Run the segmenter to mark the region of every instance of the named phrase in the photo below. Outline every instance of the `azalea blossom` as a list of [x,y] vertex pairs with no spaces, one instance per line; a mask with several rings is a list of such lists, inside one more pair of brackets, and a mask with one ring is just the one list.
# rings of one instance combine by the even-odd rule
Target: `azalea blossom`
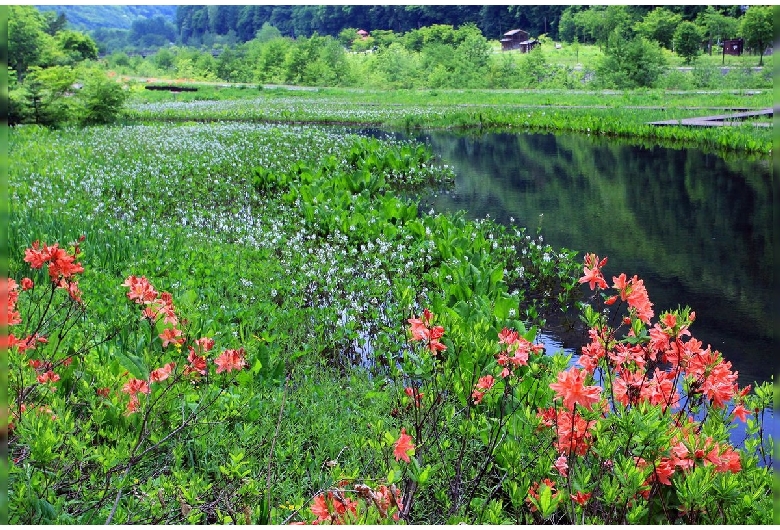
[[562,454],[558,457],[554,463],[554,466],[561,475],[561,476],[566,477],[568,476],[568,470],[569,466],[568,465],[566,456]]
[[472,393],[472,398],[475,404],[480,404],[486,392],[491,389],[495,385],[495,381],[492,375],[485,375],[487,376],[480,377]]
[[243,348],[237,349],[239,350],[231,349],[225,350],[220,356],[215,359],[215,364],[217,364],[217,373],[228,372],[235,370],[240,370],[246,366],[246,362],[244,358],[245,353]]
[[[532,513],[537,511],[536,505],[532,502],[532,498],[538,502],[540,499],[540,495],[539,491],[540,485],[538,482],[534,482],[532,486],[529,488],[527,501],[530,506]],[[548,487],[551,491],[551,495],[553,499],[557,497],[560,493],[556,488],[555,482],[548,478],[542,479],[542,485]]]
[[140,407],[140,402],[137,394],[132,394],[128,403],[127,410],[126,414],[129,415],[133,413],[137,412]]
[[581,456],[587,453],[592,435],[590,428],[596,421],[586,421],[583,417],[578,414],[564,410],[559,412],[555,420],[555,424],[557,437],[556,442],[556,450],[561,453],[566,454],[574,453]]
[[660,459],[660,461],[655,467],[653,474],[650,479],[664,485],[671,485],[670,477],[675,471],[672,460],[664,457]]
[[201,353],[210,351],[213,347],[215,343],[214,338],[204,337],[194,341],[194,345],[198,348]]
[[171,374],[176,366],[174,362],[170,362],[162,367],[154,370],[150,373],[149,382],[161,382],[167,379]]
[[81,295],[83,295],[78,286],[78,283],[74,281],[68,281],[63,287],[67,289],[69,297],[78,303],[82,301]]
[[359,484],[354,487],[358,495],[373,503],[379,512],[381,517],[386,518],[391,507],[396,507],[397,509],[392,515],[394,522],[399,520],[399,512],[404,508],[401,501],[402,495],[395,485],[387,486],[383,484],[373,490],[368,486],[364,484]]
[[19,353],[23,353],[27,351],[36,349],[37,344],[42,343],[47,343],[49,342],[47,338],[39,335],[38,334],[34,334],[21,339],[18,339],[15,344],[16,348]]
[[544,346],[540,344],[535,345],[526,339],[522,337],[515,331],[505,328],[498,334],[499,344],[505,344],[504,349],[497,354],[497,363],[504,368],[500,375],[505,378],[513,373],[514,369],[519,366],[528,365],[529,354],[543,351]]
[[414,406],[419,408],[421,405],[421,400],[424,395],[424,393],[419,392],[419,388],[413,387],[406,387],[404,390],[405,394],[414,400]]
[[150,303],[154,301],[157,297],[157,293],[148,280],[144,277],[137,277],[131,274],[121,285],[128,287],[129,291],[127,295],[129,299],[134,301],[139,304]]
[[45,242],[42,250],[40,247],[40,242],[36,240],[32,244],[31,248],[27,248],[25,251],[24,261],[28,263],[32,269],[38,269],[42,268],[43,264],[49,260],[49,254]]
[[573,411],[576,404],[579,404],[590,410],[593,404],[599,401],[601,392],[601,388],[597,386],[584,386],[584,382],[587,375],[587,371],[573,368],[569,370],[558,373],[558,382],[548,385],[556,392],[556,398],[562,398],[564,405],[568,410]]
[[192,372],[198,372],[203,375],[205,375],[207,370],[207,363],[205,357],[199,356],[196,354],[194,349],[190,347],[190,352],[187,359],[190,364],[185,370],[185,374]]
[[394,456],[396,461],[403,460],[408,463],[410,462],[409,452],[414,450],[415,446],[412,442],[412,437],[406,434],[405,428],[402,428],[400,435],[394,446]]
[[56,244],[49,246],[43,243],[42,248],[39,241],[35,241],[30,248],[26,249],[24,260],[34,269],[41,269],[45,263],[49,263],[48,270],[50,277],[55,284],[60,284],[60,280],[67,280],[71,278],[76,274],[85,271],[80,263],[75,262],[78,247],[75,248],[74,254],[70,254]]
[[586,493],[578,491],[573,495],[571,496],[572,500],[578,504],[582,505],[586,504],[591,497],[593,493]]
[[48,382],[54,383],[60,379],[59,375],[50,370],[46,372],[37,376],[37,379],[40,384],[44,384]]
[[601,289],[606,289],[608,286],[600,269],[607,263],[607,257],[601,260],[594,254],[586,254],[585,259],[585,264],[583,268],[584,276],[579,279],[579,283],[588,283],[592,291],[597,287]]
[[159,336],[162,340],[162,345],[165,349],[170,343],[177,344],[182,344],[185,340],[182,336],[182,331],[176,328],[165,328]]
[[438,326],[430,327],[434,316],[428,309],[425,308],[422,319],[416,318],[411,318],[406,321],[410,324],[411,339],[414,341],[422,341],[428,343],[426,344],[434,357],[440,351],[446,351],[446,346],[438,340],[444,335],[445,331],[442,326]]
[[357,503],[353,500],[344,496],[339,490],[335,494],[328,490],[327,495],[323,493],[315,497],[310,508],[311,512],[317,517],[315,524],[326,521],[328,521],[333,524],[341,524],[344,514],[348,511],[354,514],[356,513]]
[[517,342],[519,338],[519,335],[517,331],[509,329],[505,327],[498,335],[499,343],[508,345]]
[[72,262],[76,257],[70,255],[56,243],[50,246],[43,242],[42,249],[39,241],[35,241],[32,245],[32,247],[25,250],[25,256],[24,261],[30,264],[31,268],[38,269],[42,268],[45,263],[50,262],[53,264],[59,262]]
[[5,282],[0,282],[0,298],[5,302],[6,308],[5,312],[0,312],[0,317],[5,319],[0,323],[0,327],[17,325],[17,324],[21,323],[21,315],[16,309],[19,294],[18,291],[19,286],[12,278],[6,278]]
[[134,378],[132,378],[122,387],[122,391],[131,395],[131,396],[135,396],[139,393],[143,393],[150,394],[150,388],[147,381]]
[[740,419],[744,424],[747,420],[747,416],[751,413],[741,404],[737,404],[731,414],[736,418]]

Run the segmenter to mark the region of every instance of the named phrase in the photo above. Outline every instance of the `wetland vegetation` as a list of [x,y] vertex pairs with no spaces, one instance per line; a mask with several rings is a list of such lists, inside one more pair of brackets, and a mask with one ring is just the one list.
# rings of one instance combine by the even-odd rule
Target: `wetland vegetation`
[[[163,94],[129,82],[123,101],[90,107],[97,121],[81,120],[86,108],[45,84],[80,69],[78,60],[45,77],[39,71],[13,87],[21,122],[50,105],[53,123],[20,125],[8,131],[8,204],[9,275],[4,284],[8,394],[8,522],[31,524],[499,523],[772,523],[772,385],[740,383],[728,355],[696,340],[696,317],[708,307],[658,307],[635,271],[615,269],[587,248],[554,248],[538,228],[427,210],[420,197],[455,187],[456,170],[418,139],[367,138],[346,125],[517,131],[571,131],[643,145],[695,146],[720,157],[761,159],[772,152],[771,130],[748,126],[698,129],[647,127],[646,121],[692,116],[712,107],[770,106],[771,92],[758,85],[714,91],[615,90],[392,90],[329,88],[310,90],[204,87],[193,93]],[[580,319],[588,334],[575,359],[539,345],[538,331],[550,318]],[[113,86],[93,91],[93,103],[113,94]]]

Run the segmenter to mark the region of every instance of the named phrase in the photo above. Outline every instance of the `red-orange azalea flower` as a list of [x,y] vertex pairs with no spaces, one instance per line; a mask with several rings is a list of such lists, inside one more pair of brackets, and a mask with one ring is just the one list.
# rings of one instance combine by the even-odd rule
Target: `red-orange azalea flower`
[[315,524],[326,521],[328,521],[333,524],[342,524],[342,519],[345,513],[349,511],[354,514],[356,514],[357,502],[345,496],[338,490],[335,494],[328,490],[327,495],[323,494],[318,495],[314,500],[310,508],[312,512],[317,518]]
[[207,374],[206,373],[207,367],[207,363],[205,357],[199,356],[196,354],[194,349],[190,347],[190,352],[187,359],[190,364],[185,370],[186,374],[194,371],[198,372],[203,375]]
[[573,368],[569,370],[558,373],[558,382],[549,385],[556,393],[556,398],[562,398],[564,405],[568,410],[573,411],[576,404],[579,404],[590,410],[593,404],[599,401],[601,392],[601,388],[597,386],[584,386],[584,382],[587,375],[587,371]]
[[475,404],[480,404],[486,392],[491,389],[495,385],[495,381],[492,375],[485,375],[487,376],[480,377],[472,393],[472,398]]
[[412,442],[412,437],[406,434],[405,428],[401,428],[400,438],[396,442],[394,448],[394,456],[396,460],[403,460],[408,463],[410,462],[409,452],[413,450],[415,446]]
[[607,263],[607,257],[601,260],[594,254],[587,254],[585,257],[585,264],[583,268],[584,276],[579,279],[579,283],[589,283],[591,290],[593,290],[597,287],[601,289],[606,289],[608,286],[600,269]]
[[405,394],[414,400],[414,407],[421,407],[421,400],[425,393],[421,393],[418,388],[406,387],[404,390]]
[[592,495],[592,493],[586,493],[579,491],[578,491],[573,495],[572,496],[572,500],[577,503],[581,505],[585,505]]
[[242,348],[236,350],[227,349],[214,361],[217,366],[217,373],[226,372],[224,371],[230,372],[234,370],[240,370],[247,365],[244,358],[244,349]]
[[131,378],[121,389],[132,396],[134,396],[140,392],[148,394],[150,393],[150,388],[147,381]]
[[170,376],[173,371],[175,367],[175,362],[170,362],[162,367],[154,370],[151,372],[149,380],[151,382],[160,382],[166,380]]
[[172,343],[175,344],[182,344],[185,340],[182,336],[182,331],[176,328],[165,328],[159,336],[162,340],[162,346],[165,347]]

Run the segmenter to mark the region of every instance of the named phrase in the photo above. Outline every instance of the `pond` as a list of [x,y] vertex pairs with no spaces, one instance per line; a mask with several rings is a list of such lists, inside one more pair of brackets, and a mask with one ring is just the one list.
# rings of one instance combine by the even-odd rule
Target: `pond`
[[[739,373],[739,385],[768,381],[778,368],[772,335],[774,307],[772,237],[773,216],[771,160],[729,160],[694,149],[647,148],[577,135],[488,133],[467,135],[434,131],[416,136],[456,171],[455,190],[426,198],[424,206],[440,212],[466,210],[468,218],[491,218],[499,222],[525,227],[533,234],[539,226],[546,243],[578,251],[580,259],[586,251],[610,257],[604,273],[608,280],[622,272],[643,278],[657,315],[664,310],[689,305],[698,316],[690,331],[696,338],[720,351]],[[548,346],[576,354],[585,340],[556,334],[556,330],[544,330]]]

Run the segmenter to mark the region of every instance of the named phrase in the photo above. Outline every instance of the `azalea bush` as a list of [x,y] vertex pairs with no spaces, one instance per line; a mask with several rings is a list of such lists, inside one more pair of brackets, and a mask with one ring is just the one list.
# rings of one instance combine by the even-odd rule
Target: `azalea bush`
[[[599,294],[582,310],[591,338],[573,367],[561,356],[544,356],[542,345],[534,344],[535,329],[527,330],[499,307],[461,301],[450,309],[434,300],[442,315],[427,310],[409,320],[409,347],[393,358],[393,375],[400,392],[394,414],[402,428],[394,446],[397,463],[389,470],[388,481],[397,480],[404,494],[399,511],[408,522],[570,523],[622,524],[629,523],[767,523],[772,520],[771,479],[773,440],[765,432],[771,397],[770,385],[740,388],[730,363],[690,335],[689,329],[696,315],[688,308],[663,312],[657,320],[642,279],[614,276],[611,295],[602,272],[607,260],[588,254],[580,283],[587,283]],[[745,435],[738,448],[731,435],[739,422]],[[519,329],[495,327],[508,321]]]
[[[10,502],[9,521],[15,523],[105,522],[134,520],[164,520],[165,516],[147,508],[140,519],[137,512],[143,496],[139,484],[160,479],[160,458],[170,463],[174,477],[185,462],[181,450],[216,409],[231,408],[231,387],[247,369],[258,376],[260,362],[249,360],[244,348],[226,348],[218,355],[213,337],[198,337],[199,327],[181,318],[170,293],[158,290],[144,277],[129,276],[124,283],[129,301],[137,305],[136,316],[102,336],[100,328],[87,319],[88,307],[79,288],[79,275],[83,273],[81,239],[65,248],[36,241],[24,253],[31,274],[18,282],[8,277],[2,285],[8,331],[3,344],[9,351],[8,393],[9,405]],[[219,488],[239,497],[257,486],[245,483],[243,475],[225,471]],[[161,508],[179,512],[178,494],[161,489],[157,490]],[[229,420],[231,414],[220,413],[222,420]],[[194,515],[186,520],[199,521]]]

